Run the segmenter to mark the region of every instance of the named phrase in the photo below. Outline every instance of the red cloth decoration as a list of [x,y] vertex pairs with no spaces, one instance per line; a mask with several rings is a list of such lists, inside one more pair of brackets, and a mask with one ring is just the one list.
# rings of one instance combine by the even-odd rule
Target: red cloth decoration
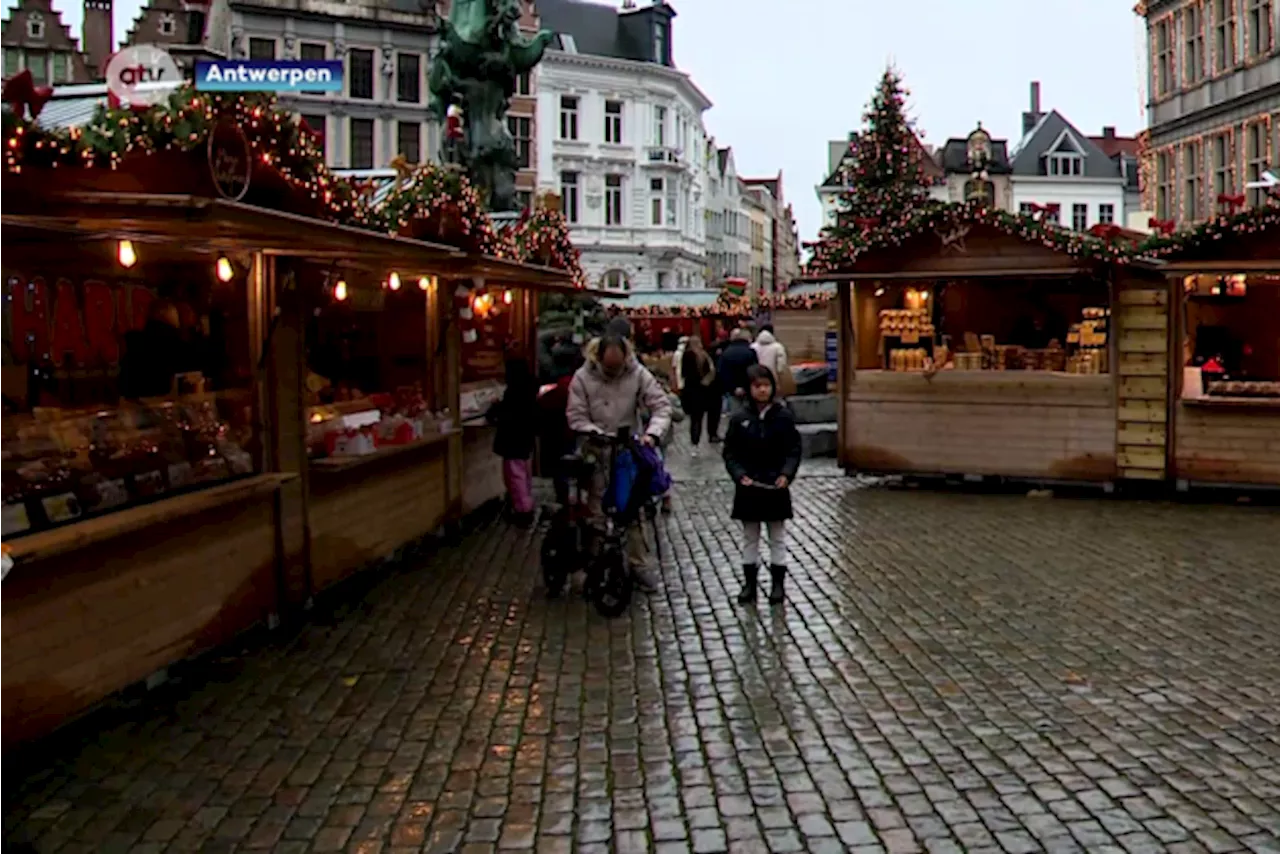
[[1173,220],[1162,220],[1152,217],[1148,222],[1149,227],[1164,235],[1172,234],[1176,225]]
[[1217,204],[1229,207],[1232,213],[1245,205],[1246,199],[1244,194],[1231,195],[1226,193],[1217,195]]
[[855,223],[864,231],[868,231],[877,227],[880,225],[880,219],[877,217],[865,217],[855,219]]
[[32,120],[38,117],[44,105],[52,96],[53,89],[47,86],[35,87],[30,69],[25,69],[4,82],[0,97],[6,103],[10,104],[15,115],[22,117],[29,111]]
[[1121,227],[1113,223],[1099,223],[1089,229],[1089,232],[1095,236],[1105,240],[1114,240],[1122,231]]

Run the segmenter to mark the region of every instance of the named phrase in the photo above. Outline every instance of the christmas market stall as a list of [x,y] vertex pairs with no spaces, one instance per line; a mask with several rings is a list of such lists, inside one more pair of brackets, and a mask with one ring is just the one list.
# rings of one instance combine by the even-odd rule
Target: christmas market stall
[[114,692],[302,604],[321,588],[453,519],[462,511],[463,456],[457,376],[466,333],[458,306],[481,298],[512,306],[516,288],[574,289],[572,272],[516,262],[512,241],[475,244],[464,186],[443,202],[433,193],[418,194],[418,204],[372,210],[357,190],[328,173],[306,128],[265,99],[198,94],[184,88],[165,105],[143,112],[102,107],[86,127],[50,131],[5,112],[3,534],[14,567],[3,582],[4,734],[6,744],[41,735]]
[[674,353],[682,336],[697,335],[708,345],[727,336],[729,331],[751,315],[746,299],[727,290],[634,291],[600,299],[609,313],[624,316],[631,320],[637,346],[643,354]]
[[826,361],[828,335],[837,332],[838,316],[835,285],[816,281],[793,284],[785,293],[760,297],[760,304],[766,320],[773,325],[776,338],[786,348],[790,364],[794,367],[810,364],[820,364]]
[[1116,348],[1111,328],[1113,297],[1145,274],[1122,263],[1129,252],[1120,242],[1064,230],[1039,218],[1013,215],[974,205],[927,205],[886,228],[867,229],[854,239],[819,243],[807,276],[839,285],[839,341],[840,455],[845,467],[862,471],[974,477],[997,476],[1044,481],[1087,481],[1109,483],[1123,474],[1117,455],[1117,387],[1114,368]]
[[1280,204],[1274,201],[1265,207],[1220,215],[1189,231],[1154,237],[1141,248],[1145,255],[1164,260],[1171,287],[1147,309],[1154,316],[1171,316],[1174,335],[1172,382],[1172,474],[1180,491],[1195,486],[1244,487],[1280,487]]

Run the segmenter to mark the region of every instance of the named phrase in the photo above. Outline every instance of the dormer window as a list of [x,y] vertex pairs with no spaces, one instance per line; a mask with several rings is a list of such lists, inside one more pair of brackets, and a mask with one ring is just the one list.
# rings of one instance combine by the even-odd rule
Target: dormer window
[[159,19],[159,31],[161,35],[166,37],[175,35],[176,31],[176,18],[174,14],[170,12],[166,12],[161,15]]
[[654,61],[660,64],[666,65],[670,65],[667,22],[659,20],[654,22],[653,33]]
[[967,143],[967,156],[970,165],[977,165],[990,162],[992,155],[992,143],[990,135],[980,126],[969,136]]
[[1079,146],[1068,131],[1064,130],[1055,143],[1045,155],[1045,174],[1050,176],[1073,177],[1083,175],[1083,155]]
[[27,29],[28,37],[32,39],[43,39],[45,35],[45,23],[42,14],[36,10],[29,13],[27,20]]

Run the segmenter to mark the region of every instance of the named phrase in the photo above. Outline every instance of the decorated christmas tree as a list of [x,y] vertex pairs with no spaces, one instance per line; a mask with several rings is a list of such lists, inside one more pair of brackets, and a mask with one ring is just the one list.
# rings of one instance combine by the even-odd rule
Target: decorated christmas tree
[[823,237],[848,238],[871,229],[891,226],[913,212],[929,205],[929,180],[920,161],[923,154],[905,112],[906,91],[898,74],[891,68],[884,73],[864,119],[865,129],[851,138],[849,154],[844,167],[848,189],[843,198],[836,225]]

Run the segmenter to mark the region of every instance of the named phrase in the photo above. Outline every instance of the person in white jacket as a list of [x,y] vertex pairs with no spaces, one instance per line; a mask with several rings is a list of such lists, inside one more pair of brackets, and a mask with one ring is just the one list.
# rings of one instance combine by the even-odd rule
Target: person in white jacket
[[775,378],[782,377],[784,372],[789,370],[787,355],[784,345],[777,341],[771,325],[764,324],[751,348],[756,352],[759,364],[770,369]]

